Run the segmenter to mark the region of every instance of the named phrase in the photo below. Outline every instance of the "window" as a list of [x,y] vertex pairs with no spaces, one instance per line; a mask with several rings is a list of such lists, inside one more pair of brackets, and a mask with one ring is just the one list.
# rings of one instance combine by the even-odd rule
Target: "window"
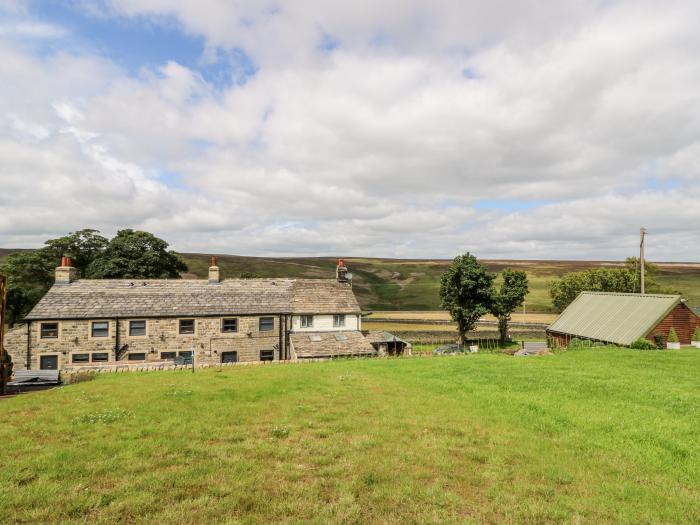
[[179,322],[179,334],[195,334],[195,319],[180,319]]
[[92,337],[109,337],[109,322],[93,322],[91,330]]
[[161,352],[160,357],[162,360],[171,359],[175,359],[176,357],[176,352]]
[[260,361],[273,361],[274,359],[274,350],[261,350],[260,353]]
[[72,363],[87,363],[89,362],[90,354],[85,353],[81,353],[79,354],[73,354],[71,355],[71,359]]
[[313,327],[313,316],[311,315],[302,315],[300,319],[301,328],[309,328]]
[[59,327],[58,323],[41,323],[40,328],[40,339],[47,339],[58,338],[59,331]]
[[40,356],[40,369],[45,370],[58,370],[58,355],[46,355],[44,356]]
[[338,333],[340,334],[335,334],[335,339],[338,341],[344,341],[348,339],[346,335],[344,334]]
[[146,353],[129,353],[128,356],[128,360],[131,361],[144,361],[146,357]]
[[224,363],[233,363],[238,362],[238,355],[236,351],[225,351],[227,352],[222,352],[221,357],[221,362]]
[[264,331],[270,331],[274,330],[274,318],[272,317],[261,317],[259,320],[259,331],[263,332]]
[[129,322],[129,336],[146,336],[146,320],[133,320]]
[[92,356],[92,361],[95,362],[106,362],[110,359],[108,353],[93,353]]
[[322,340],[322,339],[321,335],[315,334],[314,335],[310,335],[309,338],[310,342],[321,342]]
[[181,357],[190,357],[192,356],[192,352],[190,351],[181,351],[177,354]]
[[222,333],[232,333],[238,331],[238,318],[230,318],[228,319],[222,319],[222,324],[221,329]]
[[344,327],[345,325],[345,315],[343,314],[335,314],[333,317],[333,326],[336,327]]

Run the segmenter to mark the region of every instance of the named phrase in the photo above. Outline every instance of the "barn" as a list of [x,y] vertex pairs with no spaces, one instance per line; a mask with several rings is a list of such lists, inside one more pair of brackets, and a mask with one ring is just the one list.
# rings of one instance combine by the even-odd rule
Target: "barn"
[[573,338],[589,340],[628,346],[642,337],[653,342],[655,336],[659,337],[666,343],[670,329],[674,328],[682,344],[690,344],[693,333],[696,327],[700,326],[700,318],[686,303],[680,295],[589,292],[582,292],[547,329],[548,338],[559,346],[567,346]]

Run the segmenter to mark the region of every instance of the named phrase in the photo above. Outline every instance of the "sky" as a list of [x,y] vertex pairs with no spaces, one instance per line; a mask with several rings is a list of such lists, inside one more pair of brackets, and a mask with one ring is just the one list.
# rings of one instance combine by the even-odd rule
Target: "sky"
[[647,227],[647,257],[659,261],[696,261],[700,259],[700,5],[696,0],[459,0],[398,0],[341,2],[314,0],[0,0],[0,247],[37,247],[45,240],[90,226],[109,236],[123,228],[146,229],[167,240],[176,250],[245,255],[446,258],[468,251],[484,258],[617,260],[638,253],[639,227]]

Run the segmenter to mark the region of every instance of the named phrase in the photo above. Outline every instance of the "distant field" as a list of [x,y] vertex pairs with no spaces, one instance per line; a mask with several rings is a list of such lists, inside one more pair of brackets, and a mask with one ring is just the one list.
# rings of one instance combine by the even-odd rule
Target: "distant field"
[[197,523],[258,524],[504,524],[700,524],[700,443],[698,426],[700,350],[644,351],[603,348],[524,358],[493,354],[399,359],[340,360],[320,363],[271,365],[151,373],[109,374],[88,382],[1,400],[0,522],[30,524],[193,524]]
[[[440,309],[438,295],[440,276],[449,264],[450,260],[416,260],[357,258],[344,258],[354,276],[354,288],[361,306],[366,310],[436,311]],[[292,277],[321,278],[333,276],[337,259],[333,257],[301,257],[283,258],[218,255],[223,277],[237,277],[244,272],[250,272],[265,277]],[[528,313],[552,311],[548,290],[549,283],[560,278],[564,273],[598,267],[615,267],[623,263],[592,261],[566,261],[482,260],[491,271],[499,272],[508,267],[522,269],[528,273],[530,288],[525,307]],[[682,292],[693,306],[700,306],[700,263],[660,263],[661,273],[657,279],[666,289]],[[210,256],[205,254],[185,254],[183,255],[190,271],[183,277],[200,278],[207,276]],[[0,249],[0,262],[8,254],[18,250]]]

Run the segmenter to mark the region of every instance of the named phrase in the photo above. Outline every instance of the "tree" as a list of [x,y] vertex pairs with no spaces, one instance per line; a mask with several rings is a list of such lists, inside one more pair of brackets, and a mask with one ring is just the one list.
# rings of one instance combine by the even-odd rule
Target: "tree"
[[[98,230],[90,229],[84,229],[79,231],[73,232],[66,236],[46,241],[44,250],[52,254],[57,265],[63,255],[70,257],[72,262],[72,266],[75,267],[78,277],[85,277],[87,268],[105,249],[108,244],[108,239],[100,235]],[[53,270],[53,265],[50,269],[51,273]]]
[[529,290],[526,272],[519,270],[505,269],[502,274],[502,282],[499,290],[494,292],[491,304],[491,312],[498,320],[498,324],[501,344],[505,345],[507,341],[508,324],[515,309],[522,305]]
[[[563,311],[582,291],[590,291],[632,293],[640,293],[639,263],[637,257],[631,257],[626,259],[624,268],[596,268],[578,272],[567,273],[558,281],[550,283],[549,290],[554,308],[559,312]],[[653,278],[658,271],[658,266],[645,262],[646,276],[646,291],[659,293],[664,291]]]
[[186,271],[187,267],[178,253],[168,249],[168,243],[148,232],[125,229],[117,232],[116,236],[110,240],[106,247],[89,265],[87,269],[87,276],[91,278],[180,278],[180,272]]
[[473,329],[476,323],[481,317],[489,312],[493,293],[493,284],[495,275],[488,271],[473,255],[466,253],[455,258],[441,277],[440,293],[441,307],[448,311],[458,327],[460,343],[464,343],[467,332]]
[[24,316],[48,290],[53,282],[53,269],[55,262],[53,255],[47,250],[43,248],[38,250],[18,252],[10,255],[0,268],[0,272],[7,276],[7,322],[12,326]]

